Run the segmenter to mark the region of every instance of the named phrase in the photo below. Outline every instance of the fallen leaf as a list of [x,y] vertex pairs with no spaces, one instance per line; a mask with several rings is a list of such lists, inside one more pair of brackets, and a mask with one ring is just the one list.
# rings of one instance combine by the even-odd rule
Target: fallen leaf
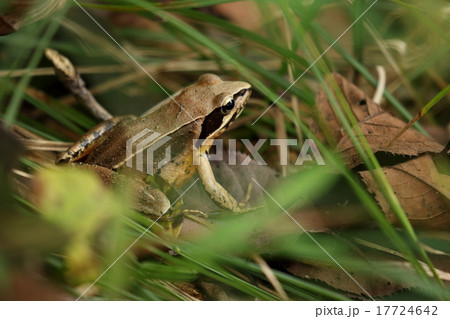
[[[365,95],[363,91],[340,75],[334,72],[332,75],[327,77],[327,82],[331,90],[336,85],[342,93],[350,108],[357,120],[363,135],[365,137],[374,153],[383,152],[390,154],[400,155],[417,156],[424,153],[438,153],[443,150],[443,146],[417,131],[411,128],[407,129],[403,135],[390,145],[388,144],[392,139],[407,123],[393,116],[386,112],[377,104]],[[332,135],[326,140],[340,152],[346,164],[352,168],[355,167],[363,162],[349,135],[345,132],[334,111],[323,88],[317,93],[316,104],[319,113],[316,117],[316,122],[310,126],[313,132],[324,139],[324,136]]]
[[[450,229],[450,176],[439,173],[436,168],[431,155],[427,154],[406,162],[389,167],[382,168],[385,175],[406,213],[408,218],[414,226],[423,228],[440,229]],[[374,195],[391,223],[397,223],[397,219],[393,212],[368,171],[362,171],[360,174],[368,188]]]
[[299,208],[293,208],[291,214],[293,218],[307,230],[311,232],[325,232],[333,230],[343,230],[357,225],[361,226],[371,220],[369,214],[361,203],[350,185],[342,176],[332,173],[335,177],[335,183],[324,193],[316,199],[311,202],[311,205],[304,205]]
[[[301,209],[292,213],[291,214],[292,218],[296,220],[303,228],[309,232],[326,232],[332,230],[340,230],[362,224],[368,220],[369,216],[362,206],[357,204],[347,205],[340,205],[337,203],[333,205],[321,206],[313,206]],[[292,220],[283,216],[287,224],[291,223],[294,228],[296,225],[292,223]]]
[[[379,260],[388,261],[391,265],[400,267],[401,268],[413,270],[413,267],[406,256],[401,253],[383,245],[378,243],[369,241],[359,238],[353,238],[360,245],[364,246],[364,252],[365,258],[372,260]],[[449,255],[443,252],[422,244],[435,269],[436,273],[442,281],[450,281],[449,265],[450,257]],[[428,276],[433,277],[434,273],[430,270],[429,265],[421,261],[418,261],[424,269]]]
[[[334,73],[326,78],[328,85],[331,88],[333,81],[338,86],[357,120],[360,121],[368,117],[376,114],[382,112],[382,109],[374,102],[361,90],[357,86],[347,81],[342,75],[335,73]],[[316,96],[316,100],[317,116],[316,123],[319,126],[311,125],[312,132],[319,137],[322,136],[323,141],[323,134],[317,129],[319,129],[326,134],[326,131],[330,132],[336,143],[346,134],[343,132],[342,127],[329,101],[324,89],[320,88]],[[334,142],[332,146],[336,146]]]
[[[352,277],[351,279],[342,269],[324,265],[316,266],[295,262],[294,262],[287,265],[286,270],[295,275],[302,278],[319,280],[337,289],[360,296],[367,295],[364,291],[365,290],[373,297],[377,297],[389,295],[406,288],[411,287],[410,285],[397,283],[394,279],[382,274],[381,271],[374,273],[368,274],[366,270],[352,270],[350,273]],[[373,268],[378,267],[373,264],[369,263],[367,267]],[[354,282],[358,282],[358,285]]]
[[[444,147],[414,129],[410,128],[393,143],[388,146],[391,139],[406,123],[401,120],[396,118],[386,112],[382,112],[358,122],[362,132],[374,153],[383,152],[399,155],[417,156],[424,153],[439,153]],[[354,146],[348,135],[344,135],[336,147],[341,154],[346,164],[353,168],[363,162],[358,152]]]
[[[400,253],[377,243],[369,242],[355,238],[355,231],[347,232],[345,244],[348,248],[345,250],[340,250],[340,254],[333,253],[346,271],[345,272],[334,264],[324,260],[314,259],[306,256],[295,261],[288,261],[284,265],[287,270],[297,276],[302,278],[320,280],[333,287],[349,293],[353,296],[369,296],[376,297],[387,296],[404,289],[415,287],[419,285],[418,276],[416,272]],[[372,237],[374,234],[376,241],[383,241],[378,230],[372,231],[360,230],[362,235]],[[328,249],[332,248],[339,249],[339,242],[343,238],[336,238],[335,247],[328,245]],[[430,276],[432,276],[428,270],[428,265],[423,264]],[[446,276],[446,272],[440,271],[440,275]],[[352,244],[349,247],[349,240]]]

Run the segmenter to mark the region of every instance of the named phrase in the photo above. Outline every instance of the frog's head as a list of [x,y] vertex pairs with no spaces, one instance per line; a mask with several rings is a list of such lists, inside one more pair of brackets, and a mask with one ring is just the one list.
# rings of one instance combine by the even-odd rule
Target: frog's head
[[202,129],[200,139],[208,140],[212,140],[224,132],[241,113],[246,102],[251,94],[251,85],[245,82],[235,81],[223,81],[217,76],[213,74],[205,74],[201,76],[196,84],[198,87],[208,91],[207,93],[211,103],[207,103],[208,107],[207,113],[205,115],[202,124]]

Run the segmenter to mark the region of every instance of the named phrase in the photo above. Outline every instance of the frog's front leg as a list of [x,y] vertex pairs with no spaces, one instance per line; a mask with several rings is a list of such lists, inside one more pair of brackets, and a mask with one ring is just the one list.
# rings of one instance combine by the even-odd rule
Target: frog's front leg
[[206,154],[201,154],[198,150],[193,153],[197,158],[198,167],[197,170],[201,180],[204,186],[206,191],[210,194],[211,198],[216,202],[222,207],[230,210],[236,213],[248,212],[250,210],[245,204],[237,202],[235,198],[222,186],[216,180],[209,161]]

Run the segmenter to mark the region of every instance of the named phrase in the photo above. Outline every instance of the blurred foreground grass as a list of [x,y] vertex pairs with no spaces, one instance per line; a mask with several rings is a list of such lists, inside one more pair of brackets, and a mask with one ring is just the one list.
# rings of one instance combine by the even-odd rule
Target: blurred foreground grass
[[[165,234],[157,223],[82,297],[96,299],[166,300],[194,300],[198,298],[279,300],[286,297],[301,300],[344,300],[348,298],[370,298],[358,284],[378,299],[448,299],[448,287],[438,279],[424,246],[448,255],[449,232],[418,232],[413,230],[372,153],[363,140],[355,140],[393,210],[402,222],[398,228],[389,224],[372,196],[338,156],[321,144],[309,130],[308,120],[315,111],[315,93],[329,72],[336,71],[350,78],[371,96],[377,84],[376,65],[383,65],[387,73],[387,85],[382,106],[407,120],[447,86],[449,73],[448,57],[450,44],[448,31],[449,8],[445,1],[351,1],[255,1],[230,13],[206,6],[234,2],[217,0],[178,1],[161,4],[140,0],[83,2],[86,10],[170,93],[193,82],[201,73],[212,72],[229,79],[244,80],[252,84],[254,94],[240,119],[240,125],[228,134],[236,139],[277,138],[275,109],[282,110],[287,136],[301,140],[306,137],[315,139],[327,165],[298,171],[269,192],[277,202],[267,199],[267,209],[234,218],[218,218],[212,231],[193,227],[195,236],[176,240]],[[0,286],[5,292],[5,298],[27,298],[10,292],[28,290],[15,282],[16,274],[27,274],[31,263],[46,279],[45,283],[34,283],[43,290],[41,297],[51,299],[78,298],[153,222],[125,207],[123,192],[103,189],[94,175],[52,168],[55,153],[37,152],[20,158],[20,172],[41,175],[34,190],[40,203],[37,208],[20,193],[13,192],[8,171],[15,159],[16,144],[4,142],[1,182],[5,187],[1,200]],[[53,15],[0,39],[0,112],[4,125],[19,127],[50,141],[72,141],[97,123],[68,94],[53,74],[49,63],[43,57],[43,50],[48,47],[59,50],[73,61],[101,103],[114,115],[140,114],[167,96],[78,6],[69,2],[69,6]],[[313,239],[293,222],[288,227],[283,209],[299,209],[314,200],[330,196],[341,185],[345,185],[342,196],[354,197],[354,204],[367,213],[367,222],[362,226],[312,234]],[[430,111],[416,128],[422,132],[446,128],[450,119],[447,95]],[[304,274],[316,270],[329,274],[330,280],[313,280],[322,276],[294,276],[300,267]],[[27,184],[27,176],[15,176],[14,186]],[[355,283],[339,268],[330,256],[355,278]],[[260,114],[274,102],[275,106],[255,123]],[[350,128],[354,123],[343,115],[342,120]],[[271,266],[265,269],[261,257]],[[339,37],[355,21],[352,28]]]

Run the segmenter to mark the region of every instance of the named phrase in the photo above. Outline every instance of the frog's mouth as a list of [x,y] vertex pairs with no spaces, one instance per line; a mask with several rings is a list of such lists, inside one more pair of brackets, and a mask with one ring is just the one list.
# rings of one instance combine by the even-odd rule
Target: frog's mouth
[[251,93],[251,88],[247,89],[244,89],[233,95],[235,106],[229,113],[224,113],[223,108],[217,108],[208,115],[205,118],[202,124],[202,129],[197,146],[198,148],[201,144],[205,144],[206,141],[210,141],[216,138],[222,134],[234,121],[242,112],[245,104],[249,97]]

